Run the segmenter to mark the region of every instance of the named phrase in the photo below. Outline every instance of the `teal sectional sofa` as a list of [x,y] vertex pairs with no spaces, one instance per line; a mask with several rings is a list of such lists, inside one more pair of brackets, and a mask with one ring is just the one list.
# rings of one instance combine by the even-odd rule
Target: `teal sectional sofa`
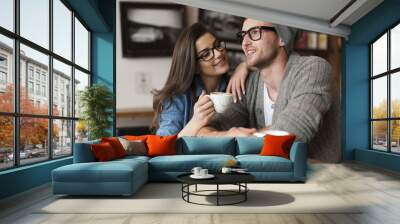
[[272,156],[258,156],[263,144],[263,138],[251,137],[240,137],[236,138],[226,137],[184,137],[177,140],[177,155],[152,157],[140,156],[128,156],[121,159],[105,162],[96,162],[89,145],[100,142],[96,141],[75,144],[74,163],[52,170],[52,185],[54,194],[81,195],[131,195],[147,182],[176,181],[176,177],[181,174],[190,172],[193,167],[199,166],[208,169],[212,172],[218,172],[226,165],[228,160],[235,159],[240,167],[247,168],[249,172],[255,176],[257,182],[305,182],[307,165],[307,147],[305,143],[295,141],[291,148],[290,159]]

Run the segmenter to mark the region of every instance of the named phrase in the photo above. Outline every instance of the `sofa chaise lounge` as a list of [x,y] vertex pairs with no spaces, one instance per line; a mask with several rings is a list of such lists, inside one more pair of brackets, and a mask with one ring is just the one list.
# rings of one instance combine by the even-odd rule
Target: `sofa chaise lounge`
[[293,143],[290,152],[290,159],[273,156],[259,156],[260,151],[263,145],[263,138],[251,137],[184,137],[177,140],[176,146],[177,154],[173,155],[152,157],[142,156],[129,156],[116,160],[97,163],[89,145],[101,142],[93,141],[75,144],[75,149],[73,157],[73,164],[60,167],[52,171],[52,185],[54,194],[81,195],[132,195],[142,186],[149,181],[153,182],[176,181],[176,177],[181,174],[190,172],[193,167],[199,166],[208,169],[212,172],[217,172],[231,160],[236,160],[240,168],[246,168],[255,177],[257,182],[305,182],[307,165],[307,144],[297,141]]

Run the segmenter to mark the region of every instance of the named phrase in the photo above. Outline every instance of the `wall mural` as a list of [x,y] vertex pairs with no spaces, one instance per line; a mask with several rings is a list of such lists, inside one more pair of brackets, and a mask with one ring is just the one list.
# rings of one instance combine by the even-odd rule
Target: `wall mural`
[[120,2],[121,16],[123,52],[123,57],[143,57],[166,56],[171,56],[172,54],[175,43],[180,33],[185,26],[185,7],[180,5],[147,3]]

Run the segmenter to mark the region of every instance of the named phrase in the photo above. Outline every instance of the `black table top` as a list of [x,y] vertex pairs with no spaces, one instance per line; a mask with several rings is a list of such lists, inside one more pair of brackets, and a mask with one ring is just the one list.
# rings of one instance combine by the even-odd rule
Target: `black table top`
[[183,183],[190,184],[227,184],[246,183],[251,182],[255,180],[254,176],[248,173],[225,173],[227,174],[219,173],[211,173],[216,177],[209,179],[194,179],[189,176],[193,173],[188,173],[186,174],[178,175],[177,180]]

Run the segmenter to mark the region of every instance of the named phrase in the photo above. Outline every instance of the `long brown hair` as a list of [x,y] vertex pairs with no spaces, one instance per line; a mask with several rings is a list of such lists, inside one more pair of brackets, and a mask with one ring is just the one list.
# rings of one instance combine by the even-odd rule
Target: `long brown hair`
[[194,24],[184,29],[180,35],[176,43],[173,51],[172,62],[167,80],[165,86],[160,90],[153,90],[153,108],[155,113],[152,124],[152,129],[155,130],[159,127],[159,118],[161,111],[166,108],[162,108],[162,102],[165,100],[170,100],[174,96],[185,92],[190,89],[194,90],[193,81],[195,76],[197,64],[196,55],[197,55],[195,43],[196,43],[197,39],[206,33],[212,33],[199,23],[194,23]]

